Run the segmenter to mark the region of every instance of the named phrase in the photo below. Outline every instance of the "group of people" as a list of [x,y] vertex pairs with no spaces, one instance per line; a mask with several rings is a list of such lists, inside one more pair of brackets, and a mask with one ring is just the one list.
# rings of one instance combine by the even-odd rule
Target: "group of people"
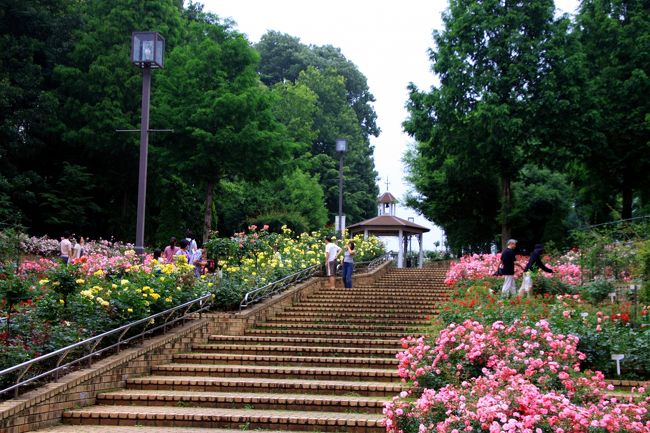
[[328,236],[325,239],[325,259],[326,273],[329,279],[329,284],[330,288],[335,288],[336,282],[336,274],[339,256],[343,253],[343,266],[342,277],[345,288],[352,288],[352,275],[354,266],[355,246],[354,241],[349,241],[346,245],[344,249],[332,242],[332,238]]
[[77,242],[75,237],[71,236],[70,232],[65,231],[61,237],[60,248],[60,258],[63,264],[68,264],[73,260],[82,257],[85,253],[85,239],[81,236]]
[[541,259],[544,248],[542,244],[536,244],[529,258],[527,265],[523,267],[516,262],[516,254],[517,240],[511,238],[507,243],[506,249],[502,252],[500,266],[496,274],[504,276],[504,282],[502,288],[502,295],[506,297],[518,295],[514,276],[515,272],[515,265],[524,270],[524,278],[519,291],[519,296],[530,295],[532,287],[532,277],[529,273],[538,269],[548,273],[553,273],[553,270],[549,268],[543,263]]
[[177,242],[176,237],[171,237],[169,244],[163,250],[157,249],[154,252],[154,259],[159,260],[165,263],[174,263],[176,256],[185,256],[188,264],[195,266],[195,272],[197,276],[201,274],[205,268],[207,256],[204,248],[199,248],[197,243],[194,238],[191,230],[187,230],[186,237]]

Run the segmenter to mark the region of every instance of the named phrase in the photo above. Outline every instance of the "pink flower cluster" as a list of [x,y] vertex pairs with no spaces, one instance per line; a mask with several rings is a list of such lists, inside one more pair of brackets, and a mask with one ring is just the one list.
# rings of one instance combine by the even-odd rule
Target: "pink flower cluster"
[[[460,280],[473,280],[480,279],[492,276],[499,267],[501,254],[476,254],[463,256],[457,262],[452,262],[446,276],[445,282],[448,286],[452,286]],[[562,281],[568,284],[575,285],[580,284],[581,278],[581,268],[566,256],[564,256],[559,259],[552,261],[546,256],[543,261],[555,272],[551,274],[543,272],[539,273],[548,278],[558,278]],[[528,257],[524,256],[517,256],[517,266],[515,266],[515,277],[520,279],[523,269],[528,261]]]
[[19,274],[23,275],[27,273],[33,273],[38,275],[42,275],[49,269],[59,266],[60,262],[52,260],[45,258],[40,258],[36,260],[25,260],[21,261],[19,268]]
[[[578,338],[570,335],[553,334],[547,321],[541,320],[534,328],[516,323],[509,327],[498,321],[487,329],[477,322],[468,320],[460,325],[452,324],[441,332],[434,345],[428,345],[424,338],[402,340],[406,350],[398,355],[400,377],[413,381],[411,387],[385,405],[384,412],[387,432],[420,433],[498,432],[527,433],[650,432],[649,398],[635,400],[631,397],[624,401],[606,395],[608,386],[600,372],[580,372],[579,363],[585,356],[577,350]],[[445,385],[438,388],[420,386],[425,383],[433,383],[431,376],[442,378]]]
[[[84,256],[78,259],[73,260],[73,263],[79,264],[82,271],[88,275],[93,274],[100,270],[106,274],[112,274],[121,273],[128,270],[133,267],[140,265],[140,259],[132,250],[128,250],[123,255],[109,256],[99,253],[92,253]],[[143,270],[148,273],[152,271],[150,263],[153,256],[147,254],[144,261]]]

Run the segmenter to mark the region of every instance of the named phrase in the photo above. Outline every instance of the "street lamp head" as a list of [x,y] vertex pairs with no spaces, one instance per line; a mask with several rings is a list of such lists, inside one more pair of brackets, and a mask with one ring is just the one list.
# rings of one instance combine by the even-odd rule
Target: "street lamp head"
[[347,151],[347,140],[345,139],[337,139],[336,142],[336,151],[340,153],[343,153]]
[[165,39],[157,32],[132,32],[131,62],[137,66],[143,68],[163,68],[164,64],[164,59]]

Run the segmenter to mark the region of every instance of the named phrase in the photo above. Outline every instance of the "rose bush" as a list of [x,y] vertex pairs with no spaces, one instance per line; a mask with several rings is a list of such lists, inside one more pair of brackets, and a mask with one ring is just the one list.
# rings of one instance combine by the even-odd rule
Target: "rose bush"
[[[476,254],[463,256],[457,261],[452,262],[446,277],[445,282],[448,286],[454,286],[457,282],[465,280],[479,280],[493,276],[500,264],[500,253],[496,254]],[[539,278],[555,279],[565,284],[572,286],[580,284],[581,280],[581,268],[577,262],[575,253],[570,253],[553,260],[546,256],[543,261],[555,272],[551,274],[543,272],[538,272]],[[521,278],[522,274],[522,269],[527,263],[529,257],[521,256],[517,256],[517,264],[522,267],[515,266],[515,278]]]
[[424,338],[403,340],[404,351],[398,354],[400,376],[411,386],[385,405],[384,412],[387,432],[416,433],[432,432],[455,433],[466,431],[487,432],[565,433],[618,432],[648,432],[650,428],[648,409],[650,398],[635,398],[620,399],[607,395],[608,386],[600,372],[581,371],[580,364],[586,356],[577,349],[578,337],[554,332],[548,321],[541,320],[531,326],[516,322],[508,326],[499,320],[488,327],[476,321],[467,320],[459,324],[452,324],[443,329],[436,340],[430,343]]

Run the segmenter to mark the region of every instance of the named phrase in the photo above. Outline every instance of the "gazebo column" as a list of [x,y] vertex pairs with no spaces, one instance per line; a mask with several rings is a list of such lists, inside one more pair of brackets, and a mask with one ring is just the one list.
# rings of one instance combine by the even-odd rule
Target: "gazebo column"
[[365,229],[364,230],[364,239],[367,240],[369,236],[369,233],[367,228]]
[[403,231],[400,229],[398,233],[398,253],[397,268],[402,268],[404,264],[404,238]]
[[419,233],[417,239],[418,237],[419,248],[418,267],[418,268],[422,268],[423,266],[424,255],[423,244],[423,234]]

